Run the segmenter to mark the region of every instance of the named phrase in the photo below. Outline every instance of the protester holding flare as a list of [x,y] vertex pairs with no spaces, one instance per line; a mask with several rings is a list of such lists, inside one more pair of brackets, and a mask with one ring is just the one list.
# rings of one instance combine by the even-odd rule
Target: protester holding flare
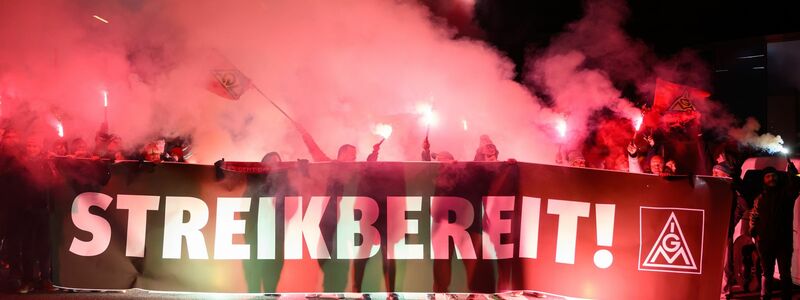
[[454,162],[455,160],[454,156],[450,152],[446,151],[442,151],[435,153],[431,153],[430,148],[430,144],[427,136],[423,142],[423,150],[421,156],[422,161],[430,161],[432,160],[440,162]]
[[374,133],[381,137],[381,140],[377,143],[373,145],[373,150],[369,156],[368,154],[367,160],[372,162],[377,161],[379,151],[382,144],[391,136],[393,130],[392,125],[379,123],[375,126]]
[[[303,141],[315,162],[323,162],[334,161],[324,153],[310,134],[299,124],[295,124],[298,131],[300,131]],[[348,144],[344,144],[338,149],[336,162],[352,162],[356,161],[357,150],[355,146]],[[381,141],[373,146],[373,151],[367,161],[376,161],[377,159],[378,151],[383,141]],[[368,160],[373,159],[375,160]]]
[[[627,146],[628,158],[628,165],[630,173],[648,173],[660,176],[676,175],[677,169],[675,162],[669,159],[665,164],[663,157],[657,153],[656,149],[657,149],[655,140],[652,135],[644,136],[645,141],[647,141],[649,148],[647,155],[642,155],[640,150],[633,141]],[[642,166],[641,161],[645,160],[649,169],[645,170]]]
[[430,145],[427,135],[423,141],[421,156],[421,160],[424,161],[431,161],[432,156],[431,153],[430,149]]
[[370,162],[374,162],[377,161],[380,148],[380,147],[385,140],[386,139],[382,139],[382,140],[374,145],[373,146],[373,150],[368,156],[366,161]]

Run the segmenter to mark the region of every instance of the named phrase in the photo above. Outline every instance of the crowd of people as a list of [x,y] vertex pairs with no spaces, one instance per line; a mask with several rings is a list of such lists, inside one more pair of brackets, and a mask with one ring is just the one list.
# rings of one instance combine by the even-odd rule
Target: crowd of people
[[[712,176],[732,178],[733,196],[725,274],[724,293],[729,295],[736,278],[750,278],[747,266],[757,266],[756,274],[764,274],[759,285],[764,295],[770,295],[772,287],[772,275],[776,260],[780,274],[784,299],[791,293],[790,263],[792,252],[792,215],[794,200],[800,191],[796,169],[790,160],[788,174],[769,168],[760,171],[758,186],[748,185],[742,180],[738,155],[725,148],[714,152]],[[56,140],[46,147],[43,138],[30,136],[23,140],[15,128],[0,128],[0,170],[20,170],[34,174],[55,174],[51,158],[103,160],[107,161],[134,160],[152,162],[184,162],[191,154],[188,139],[156,138],[142,145],[133,154],[124,150],[120,136],[109,133],[105,125],[95,135],[93,148],[82,138]],[[48,216],[49,204],[35,199],[47,199],[39,195],[25,195],[30,199],[14,199],[3,204],[5,208],[0,216],[0,276],[11,281],[11,287],[18,292],[25,293],[35,290],[54,291],[50,282]],[[606,169],[663,176],[682,174],[698,174],[690,170],[679,170],[675,159],[665,158],[663,146],[668,141],[660,140],[651,134],[632,139],[622,153],[607,156],[590,164],[584,157],[586,150],[578,147],[568,150],[559,149],[555,160],[556,164],[573,167]],[[336,161],[345,162],[356,161],[357,148],[349,144],[341,145],[334,160],[324,153],[308,132],[299,127],[300,133],[312,159],[316,162]],[[744,234],[753,240],[754,255],[745,257],[744,269],[735,270],[733,266],[742,265],[734,261],[733,226],[743,219],[749,229]],[[489,136],[481,135],[473,161],[492,162],[500,160],[500,151]],[[447,150],[432,151],[427,137],[423,140],[420,158],[423,161],[452,162],[458,160]],[[1,171],[0,189],[13,189],[33,181],[20,180],[23,176]],[[281,162],[280,154],[271,151],[263,157],[262,163],[269,166]],[[366,161],[377,161],[383,140],[375,144]],[[747,289],[748,282],[739,282]]]
[[[787,154],[787,172],[781,172],[770,166],[752,174],[756,184],[743,183],[741,165],[737,157],[741,155],[723,147],[714,152],[711,176],[732,179],[732,209],[727,237],[722,294],[727,300],[732,298],[734,284],[739,284],[744,291],[748,291],[753,277],[759,278],[755,289],[760,291],[762,299],[771,299],[776,261],[780,277],[781,299],[792,299],[791,259],[793,252],[793,214],[795,201],[800,193],[800,180],[797,169]],[[634,139],[627,145],[625,154],[612,158],[613,163],[607,166],[602,162],[593,167],[635,173],[644,173],[660,176],[679,175],[676,162],[663,156],[663,149],[652,135],[646,135],[642,137],[646,144],[645,148],[637,146]],[[488,135],[481,135],[473,162],[498,162],[499,151]],[[587,168],[587,163],[581,150],[568,151],[565,161],[563,151],[559,148],[555,161],[559,165],[582,168]],[[427,137],[423,140],[421,157],[422,161],[455,162],[454,156],[448,151],[432,152],[430,143]],[[331,161],[322,152],[307,132],[302,131],[304,140],[315,161]],[[340,147],[336,161],[354,161],[356,150],[354,146],[347,144]],[[740,221],[744,222],[743,246],[734,243],[734,228]],[[381,142],[373,146],[373,150],[367,161],[376,161]],[[733,254],[737,251],[747,253],[738,257]]]
[[18,130],[12,127],[6,128],[0,128],[0,141],[3,155],[23,159],[36,159],[54,157],[59,157],[83,159],[101,159],[114,161],[127,160],[140,160],[154,162],[168,161],[173,162],[185,162],[190,155],[185,153],[189,147],[183,138],[175,138],[169,139],[162,137],[156,138],[138,147],[138,151],[128,151],[122,147],[123,143],[121,136],[109,133],[104,125],[95,135],[94,144],[91,148],[85,139],[78,137],[69,140],[61,138],[53,141],[47,148],[44,138],[34,134],[22,139]]
[[38,188],[47,185],[57,174],[54,162],[58,159],[77,160],[93,160],[109,162],[124,160],[136,160],[152,162],[170,161],[175,162],[185,162],[184,150],[189,149],[183,139],[173,139],[157,138],[139,148],[142,150],[131,153],[125,151],[122,146],[122,140],[119,136],[109,133],[105,125],[96,133],[93,148],[82,138],[56,140],[46,147],[44,138],[34,134],[23,138],[18,130],[12,127],[0,128],[0,191],[2,191],[0,217],[0,290],[12,289],[20,293],[27,293],[34,290],[45,291],[55,291],[51,281],[49,227],[49,213],[52,209],[52,204],[47,201],[46,189]]

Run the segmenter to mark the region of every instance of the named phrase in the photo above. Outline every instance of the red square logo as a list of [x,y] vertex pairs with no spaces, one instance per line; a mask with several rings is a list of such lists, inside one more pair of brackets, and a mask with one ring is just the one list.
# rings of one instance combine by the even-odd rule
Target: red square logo
[[640,207],[640,234],[639,257],[639,270],[647,271],[698,274],[702,274],[703,239],[704,235],[704,210],[699,209],[656,207]]

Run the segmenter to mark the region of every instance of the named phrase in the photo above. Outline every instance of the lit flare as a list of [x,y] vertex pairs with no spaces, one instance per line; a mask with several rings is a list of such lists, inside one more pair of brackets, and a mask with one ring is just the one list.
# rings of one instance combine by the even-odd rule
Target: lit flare
[[633,126],[635,129],[635,131],[639,131],[643,122],[643,116],[639,115],[637,116],[635,116],[632,118]]
[[388,139],[391,135],[393,131],[393,129],[391,125],[382,123],[378,123],[373,130],[373,133],[377,135],[382,137],[384,139]]
[[106,24],[110,23],[105,19],[97,15],[93,15],[93,19],[94,18]]
[[417,112],[422,117],[420,117],[422,124],[428,127],[435,126],[438,122],[438,117],[433,110],[432,105],[426,103],[422,103],[417,106]]
[[566,137],[567,129],[567,123],[565,119],[563,118],[561,118],[556,121],[556,130],[558,131],[559,135],[561,138],[565,138]]
[[56,125],[57,133],[60,138],[63,138],[64,136],[64,130],[63,126],[61,122],[57,122]]

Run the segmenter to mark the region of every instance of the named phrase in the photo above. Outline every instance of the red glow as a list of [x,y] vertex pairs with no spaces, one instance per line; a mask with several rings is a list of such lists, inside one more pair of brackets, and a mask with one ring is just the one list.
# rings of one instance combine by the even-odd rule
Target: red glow
[[566,119],[562,118],[561,118],[556,121],[556,130],[558,131],[559,135],[561,138],[565,138],[566,137],[567,127]]
[[393,130],[392,126],[388,124],[378,123],[375,127],[373,131],[376,135],[380,136],[384,139],[388,139],[391,135]]
[[433,110],[432,105],[428,103],[422,103],[417,105],[417,113],[421,115],[421,120],[422,124],[428,127],[438,125],[438,118],[437,114]]
[[643,116],[639,115],[638,116],[634,116],[632,119],[633,125],[636,131],[639,131],[641,126],[643,122]]
[[64,130],[63,126],[61,122],[57,122],[56,126],[57,132],[59,137],[62,138],[64,137]]

